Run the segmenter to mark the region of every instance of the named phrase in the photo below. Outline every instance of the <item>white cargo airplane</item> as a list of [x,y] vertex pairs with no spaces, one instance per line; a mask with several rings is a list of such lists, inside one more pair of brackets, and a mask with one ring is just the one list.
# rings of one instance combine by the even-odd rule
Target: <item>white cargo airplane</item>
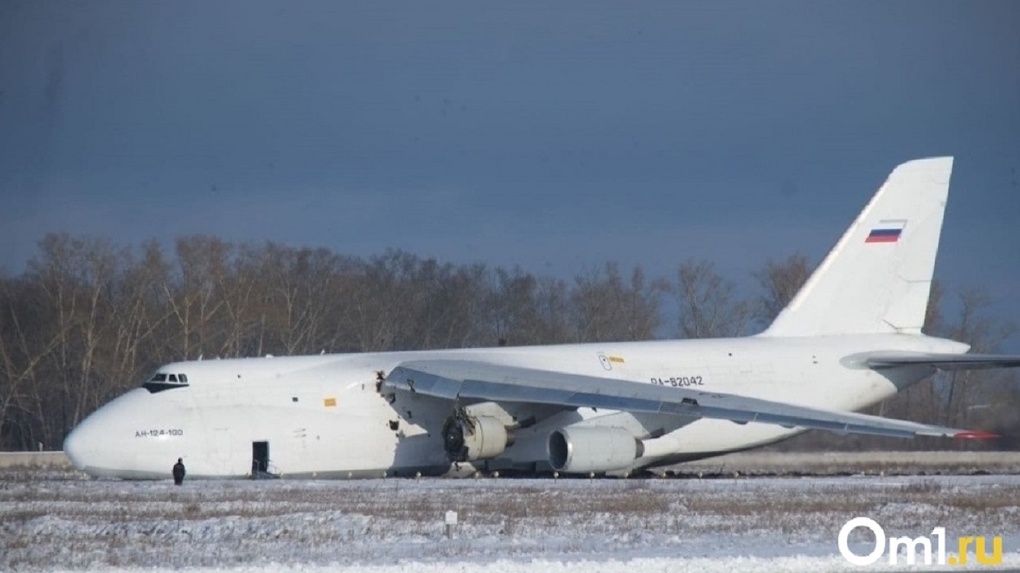
[[97,477],[168,478],[173,461],[183,456],[190,477],[231,478],[262,476],[333,478],[458,474],[502,470],[614,475],[771,444],[809,429],[892,436],[992,437],[987,434],[856,413],[937,371],[1020,366],[1020,356],[967,355],[968,345],[921,334],[947,197],[952,157],[913,160],[897,167],[788,306],[763,333],[746,338],[633,342],[194,361],[163,365],[147,382],[95,411],[68,436],[63,447],[77,468]]

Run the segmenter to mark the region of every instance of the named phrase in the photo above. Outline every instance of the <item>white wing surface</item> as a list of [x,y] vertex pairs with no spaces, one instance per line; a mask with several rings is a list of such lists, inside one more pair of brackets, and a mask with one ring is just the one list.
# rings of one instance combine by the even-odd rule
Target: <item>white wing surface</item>
[[751,422],[833,431],[839,433],[867,434],[898,437],[931,436],[979,439],[998,437],[993,434],[923,424],[856,413],[823,410],[786,403],[722,393],[660,386],[629,381],[468,361],[439,359],[406,362],[393,369],[384,383],[387,387],[467,403],[482,401],[543,404],[574,408],[580,407],[729,420],[740,424]]

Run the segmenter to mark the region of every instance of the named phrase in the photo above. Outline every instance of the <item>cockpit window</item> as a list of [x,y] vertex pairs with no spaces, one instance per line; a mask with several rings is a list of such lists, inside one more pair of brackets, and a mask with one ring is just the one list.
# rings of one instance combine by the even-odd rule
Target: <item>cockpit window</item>
[[147,389],[150,393],[154,393],[176,388],[188,387],[187,377],[184,373],[170,374],[163,372],[156,372],[149,380],[143,384],[143,388]]

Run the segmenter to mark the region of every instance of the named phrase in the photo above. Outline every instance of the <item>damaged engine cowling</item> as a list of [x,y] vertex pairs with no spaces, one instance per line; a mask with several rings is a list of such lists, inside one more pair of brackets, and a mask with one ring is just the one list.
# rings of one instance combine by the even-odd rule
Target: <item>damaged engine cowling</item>
[[553,432],[550,436],[548,444],[549,462],[554,470],[569,473],[605,472],[625,468],[644,454],[644,444],[629,432],[621,428],[589,426],[575,426],[562,428]]
[[513,441],[513,435],[501,419],[493,416],[473,416],[462,410],[446,419],[443,428],[444,449],[453,462],[463,462],[488,459],[500,456]]

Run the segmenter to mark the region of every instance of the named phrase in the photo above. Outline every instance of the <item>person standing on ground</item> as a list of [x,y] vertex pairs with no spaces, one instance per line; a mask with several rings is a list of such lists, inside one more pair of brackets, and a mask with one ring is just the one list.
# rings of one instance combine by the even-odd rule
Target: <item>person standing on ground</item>
[[177,463],[173,466],[172,473],[175,485],[181,486],[186,473],[185,467],[182,461],[182,458],[178,458]]

